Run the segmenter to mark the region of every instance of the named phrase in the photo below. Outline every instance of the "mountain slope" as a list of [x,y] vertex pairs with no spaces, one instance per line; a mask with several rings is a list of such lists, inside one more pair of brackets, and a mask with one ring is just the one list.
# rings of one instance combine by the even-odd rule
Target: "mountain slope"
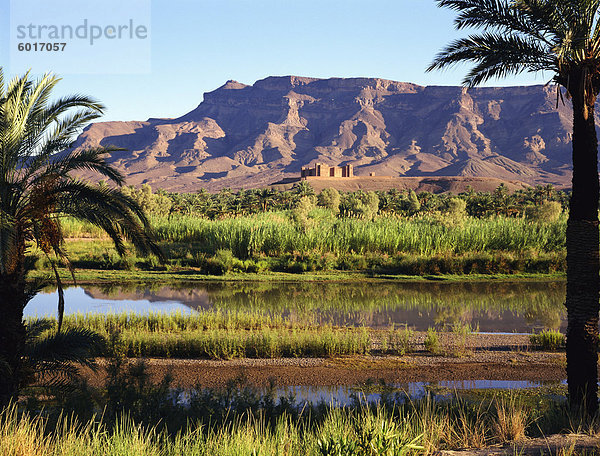
[[204,95],[204,101],[194,110],[177,119],[150,119],[144,122],[109,122],[92,124],[79,136],[75,148],[115,145],[129,150],[112,154],[109,160],[124,173],[131,184],[150,183],[153,187],[179,191],[194,191],[202,187],[213,191],[224,187],[243,188],[264,186],[286,177],[298,176],[302,166],[317,162],[339,165],[354,164],[356,175],[433,176],[492,177],[534,184],[547,183],[569,186],[571,171],[571,104],[557,104],[556,88],[540,86],[465,89],[460,87],[427,87],[375,78],[325,79],[286,76],[265,78],[250,86],[232,81]]

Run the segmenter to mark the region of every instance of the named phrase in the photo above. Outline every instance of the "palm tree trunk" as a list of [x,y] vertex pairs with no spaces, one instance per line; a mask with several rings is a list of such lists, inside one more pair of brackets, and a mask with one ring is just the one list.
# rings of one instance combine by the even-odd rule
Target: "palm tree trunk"
[[26,330],[23,320],[23,310],[26,303],[26,298],[24,278],[17,274],[0,275],[0,397],[0,408],[6,406],[12,399],[16,399],[23,377],[21,358],[25,348],[26,338]]
[[569,402],[575,411],[589,415],[595,414],[598,409],[597,389],[598,371],[598,353],[599,275],[600,271],[599,252],[598,205],[599,191],[596,129],[594,119],[594,105],[595,97],[585,97],[582,90],[574,90],[571,86],[570,91],[573,96],[573,169],[572,192],[566,238],[567,248],[567,285],[566,304],[568,321],[567,336],[567,370]]

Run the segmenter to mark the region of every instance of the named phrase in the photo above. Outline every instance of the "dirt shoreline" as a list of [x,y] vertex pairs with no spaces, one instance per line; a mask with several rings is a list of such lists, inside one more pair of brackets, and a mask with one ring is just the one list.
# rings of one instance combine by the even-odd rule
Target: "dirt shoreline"
[[[529,336],[521,334],[472,334],[468,339],[461,356],[434,356],[425,351],[423,344],[425,333],[414,333],[414,352],[403,356],[344,356],[329,358],[290,358],[256,359],[248,358],[224,360],[144,358],[151,380],[158,383],[167,374],[172,375],[174,387],[220,387],[237,378],[244,377],[248,385],[265,388],[271,381],[280,386],[353,386],[370,381],[403,384],[414,382],[429,382],[471,380],[523,380],[535,382],[560,382],[566,378],[566,357],[564,351],[554,352],[533,351],[529,343]],[[98,358],[98,372],[85,371],[84,375],[93,387],[102,385],[106,376],[104,367],[108,364],[108,359]],[[443,333],[441,337],[446,347],[452,349],[455,340],[451,334]],[[129,359],[129,363],[138,363],[141,359]]]
[[[370,381],[403,384],[411,382],[427,382],[473,380],[523,380],[535,382],[560,382],[566,378],[566,358],[564,352],[552,352],[532,351],[527,335],[495,334],[476,334],[469,337],[466,348],[460,357],[452,356],[434,356],[424,350],[422,343],[425,334],[417,334],[415,351],[405,356],[354,356],[327,358],[293,358],[212,360],[196,359],[166,359],[154,358],[144,359],[151,380],[158,383],[167,373],[173,377],[173,385],[181,387],[220,387],[237,378],[244,377],[249,385],[263,387],[272,382],[279,386],[331,386],[356,385]],[[92,385],[100,386],[105,378],[105,369],[100,368],[96,373],[86,371],[85,376]],[[108,361],[102,358],[97,360],[100,367],[106,366]],[[139,359],[130,359],[129,363],[136,363]],[[452,339],[446,342],[452,347]]]
[[[559,382],[565,379],[564,356],[523,357],[519,352],[500,355],[494,354],[495,361],[478,361],[477,356],[457,362],[444,358],[440,359],[409,357],[354,357],[327,359],[315,358],[264,360],[245,359],[223,361],[193,360],[145,359],[152,382],[158,382],[167,374],[172,375],[174,387],[222,387],[232,380],[242,377],[252,386],[265,387],[271,382],[279,386],[332,386],[355,385],[371,381],[384,381],[391,384],[404,384],[412,382],[429,382],[463,380],[526,380],[535,382],[552,381]],[[93,386],[99,386],[106,376],[101,370],[94,374],[85,375]],[[99,365],[105,365],[107,360],[100,360]]]

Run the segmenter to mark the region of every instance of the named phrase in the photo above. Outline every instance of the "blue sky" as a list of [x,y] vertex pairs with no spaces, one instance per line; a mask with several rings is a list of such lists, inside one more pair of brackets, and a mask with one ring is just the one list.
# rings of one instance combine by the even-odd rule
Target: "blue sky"
[[[149,117],[175,117],[190,111],[202,101],[202,94],[215,89],[231,78],[248,84],[270,75],[295,75],[317,77],[378,77],[427,85],[458,85],[466,71],[466,66],[443,72],[425,73],[425,69],[437,51],[459,34],[453,30],[453,13],[436,7],[433,0],[305,0],[301,1],[273,0],[151,0],[149,71],[140,74],[113,74],[128,63],[127,51],[131,58],[139,58],[134,48],[120,48],[122,55],[103,70],[93,74],[75,74],[85,60],[97,58],[93,52],[73,62],[71,71],[60,74],[63,79],[55,94],[82,93],[94,96],[108,106],[104,120],[144,120]],[[10,40],[10,0],[0,0],[0,65],[11,75],[23,69],[10,67],[10,47],[17,44]],[[547,82],[543,75],[523,75],[489,84],[494,85],[538,84]],[[60,0],[74,4],[68,20],[90,16],[82,0]],[[30,66],[35,73],[57,70],[50,61],[32,58]],[[25,3],[41,0],[17,0]]]

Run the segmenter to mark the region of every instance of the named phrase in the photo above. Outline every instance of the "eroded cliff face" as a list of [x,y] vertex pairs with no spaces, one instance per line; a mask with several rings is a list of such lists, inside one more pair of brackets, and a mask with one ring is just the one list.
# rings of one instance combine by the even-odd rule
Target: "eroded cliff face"
[[224,187],[245,188],[264,186],[285,177],[298,176],[302,166],[317,162],[335,165],[354,164],[356,175],[421,176],[473,176],[517,180],[531,184],[542,183],[569,185],[571,153],[571,102],[557,104],[556,88],[539,86],[492,88],[428,87],[374,78],[322,79],[287,76],[265,78],[250,86],[232,81],[204,95],[204,101],[194,110],[177,119],[150,119],[144,122],[110,122],[91,124],[78,139],[74,147],[120,146],[128,150],[113,153],[109,160],[124,173],[131,184],[150,183],[153,187],[179,191],[193,191],[203,187],[213,191]]

